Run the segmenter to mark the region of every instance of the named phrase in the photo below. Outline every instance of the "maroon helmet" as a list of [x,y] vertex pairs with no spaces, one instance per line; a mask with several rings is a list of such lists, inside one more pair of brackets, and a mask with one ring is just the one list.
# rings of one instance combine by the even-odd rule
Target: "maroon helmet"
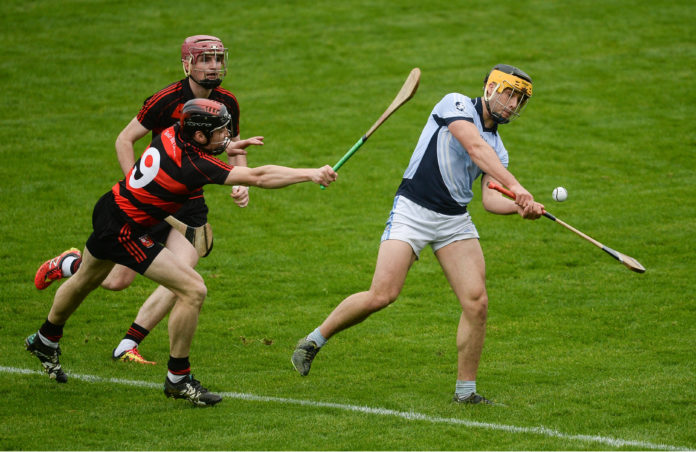
[[[209,99],[197,98],[186,102],[183,107],[180,119],[181,132],[184,139],[200,147],[200,143],[196,143],[193,139],[195,132],[200,130],[206,137],[208,141],[203,146],[209,144],[212,136],[215,131],[224,127],[230,128],[231,116],[228,112],[224,104]],[[204,151],[216,155],[223,152],[230,140],[229,135],[222,142],[216,143],[220,145],[212,150]]]
[[[197,35],[186,38],[182,45],[181,52],[181,59],[185,74],[190,77],[197,83],[203,87],[208,89],[212,89],[220,85],[227,72],[228,51],[219,38],[207,35]],[[204,69],[198,69],[194,71],[193,67],[196,63],[201,62],[211,62],[215,61],[219,63],[213,67]],[[194,77],[193,71],[199,73],[198,77]]]

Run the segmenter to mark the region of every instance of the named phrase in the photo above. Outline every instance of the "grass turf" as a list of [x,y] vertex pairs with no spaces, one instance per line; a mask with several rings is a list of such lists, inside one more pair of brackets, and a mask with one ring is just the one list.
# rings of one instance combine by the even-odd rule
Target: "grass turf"
[[[222,187],[206,189],[216,250],[197,267],[210,288],[191,355],[194,372],[210,389],[300,400],[365,406],[482,423],[475,427],[357,412],[337,408],[228,398],[213,409],[199,410],[165,398],[156,388],[74,379],[61,387],[41,375],[0,372],[5,408],[0,415],[0,449],[144,450],[413,449],[567,450],[696,447],[692,350],[696,349],[693,268],[694,129],[690,124],[696,49],[693,30],[696,8],[687,1],[547,2],[414,2],[383,3],[235,2],[205,12],[183,2],[9,1],[0,20],[4,52],[0,67],[2,117],[0,121],[0,232],[5,239],[0,254],[1,282],[0,366],[37,371],[39,364],[22,349],[22,340],[44,320],[57,284],[39,294],[30,282],[40,262],[70,246],[82,246],[90,231],[93,202],[121,176],[112,146],[116,136],[152,92],[181,77],[178,47],[185,36],[201,33],[219,35],[230,49],[230,71],[223,85],[237,94],[242,110],[242,136],[265,135],[266,146],[250,151],[250,165],[316,166],[337,161],[388,105],[412,66],[424,72],[417,95],[391,118],[340,171],[339,182],[325,191],[308,184],[277,191],[252,190],[249,208],[236,209]],[[448,91],[478,96],[485,72],[499,62],[517,65],[534,77],[535,95],[520,120],[501,129],[514,173],[553,214],[617,250],[637,258],[649,271],[635,275],[588,243],[543,218],[533,223],[484,213],[477,197],[470,207],[486,255],[490,304],[487,339],[478,379],[481,392],[507,405],[496,409],[456,407],[449,403],[455,376],[455,331],[459,308],[433,256],[427,251],[413,268],[399,301],[363,324],[336,336],[318,356],[310,377],[298,378],[288,360],[297,339],[315,327],[343,297],[367,287],[391,200],[430,108]],[[155,285],[139,277],[130,289],[117,293],[98,290],[87,299],[65,328],[63,363],[68,373],[159,384],[164,376],[169,344],[164,323],[143,342],[142,354],[159,362],[155,367],[122,366],[108,356]],[[494,429],[502,425],[530,428],[543,426],[566,435]],[[551,190],[560,184],[570,191],[563,205],[551,201]],[[572,435],[628,440],[614,444]]]

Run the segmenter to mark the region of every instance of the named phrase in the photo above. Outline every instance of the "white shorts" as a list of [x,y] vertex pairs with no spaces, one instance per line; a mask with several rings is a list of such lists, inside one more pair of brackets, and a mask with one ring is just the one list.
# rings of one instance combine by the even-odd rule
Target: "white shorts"
[[392,210],[388,219],[381,241],[393,239],[402,241],[409,244],[418,258],[422,249],[430,244],[434,252],[454,241],[479,238],[476,228],[472,221],[469,213],[454,216],[441,214],[421,206],[402,196],[396,196],[394,202]]

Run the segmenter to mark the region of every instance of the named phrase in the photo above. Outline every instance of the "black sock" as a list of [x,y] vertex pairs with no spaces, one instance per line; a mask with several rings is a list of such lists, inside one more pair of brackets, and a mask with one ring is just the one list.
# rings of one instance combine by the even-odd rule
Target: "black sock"
[[149,330],[146,329],[134,322],[133,322],[131,326],[124,337],[124,339],[128,339],[133,341],[138,344],[149,334]]
[[58,343],[61,338],[62,338],[64,325],[56,325],[50,322],[46,318],[46,320],[39,330],[42,336],[52,342]]
[[175,358],[170,355],[168,363],[168,378],[174,383],[178,383],[185,376],[190,374],[190,363],[188,357],[182,358]]

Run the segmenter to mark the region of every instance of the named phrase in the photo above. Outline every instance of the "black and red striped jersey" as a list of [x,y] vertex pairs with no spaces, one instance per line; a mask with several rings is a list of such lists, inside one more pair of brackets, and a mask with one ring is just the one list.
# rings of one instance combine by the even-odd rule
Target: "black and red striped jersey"
[[167,216],[176,212],[195,193],[199,192],[205,184],[223,184],[233,167],[213,156],[204,152],[194,145],[181,139],[178,123],[165,130],[155,138],[148,149],[146,149],[125,178],[111,187],[117,205],[133,223],[148,228],[162,222]]
[[[147,98],[137,116],[137,120],[146,128],[152,131],[153,139],[165,129],[178,122],[184,104],[195,97],[191,89],[188,77],[168,86]],[[220,87],[215,87],[208,98],[225,105],[231,116],[232,137],[239,135],[239,122],[240,110],[236,97],[229,91]]]

